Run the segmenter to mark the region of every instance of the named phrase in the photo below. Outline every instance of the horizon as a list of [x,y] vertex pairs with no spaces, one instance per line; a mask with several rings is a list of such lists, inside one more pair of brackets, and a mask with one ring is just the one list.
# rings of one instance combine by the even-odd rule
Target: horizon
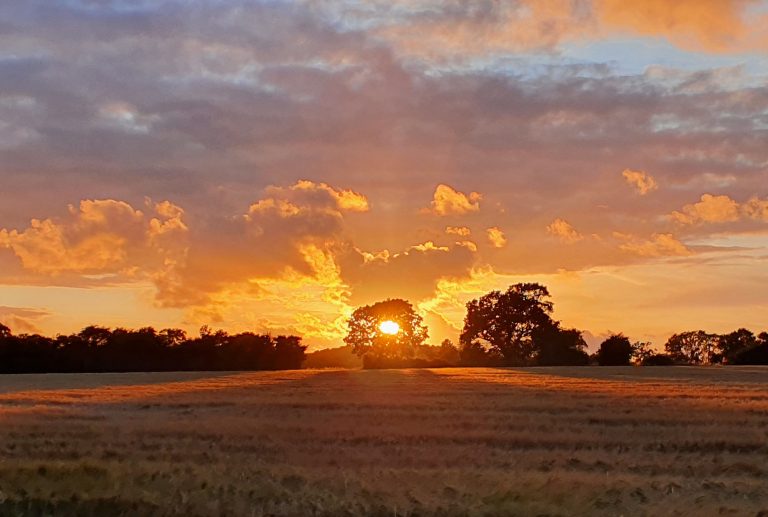
[[680,1],[670,10],[661,2],[628,3],[612,0],[499,3],[307,1],[187,3],[68,0],[53,7],[39,0],[0,6],[0,174],[0,321],[17,333],[73,333],[87,326],[181,328],[193,333],[204,324],[227,331],[298,335],[315,351],[343,345],[347,320],[356,308],[390,298],[408,299],[423,318],[433,345],[447,338],[457,343],[468,301],[519,282],[540,283],[549,287],[556,320],[583,331],[590,348],[617,332],[660,349],[671,334],[702,328],[720,334],[744,327],[756,333],[767,328],[768,294],[757,287],[768,282],[768,1]]

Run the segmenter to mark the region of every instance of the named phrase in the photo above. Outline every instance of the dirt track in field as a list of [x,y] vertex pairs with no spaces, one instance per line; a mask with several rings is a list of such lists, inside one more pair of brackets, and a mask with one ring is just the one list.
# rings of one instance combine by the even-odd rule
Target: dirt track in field
[[388,370],[382,371],[305,370],[288,372],[29,375],[0,377],[0,514],[185,515],[753,515],[768,510],[768,369],[760,367],[694,368],[582,368]]

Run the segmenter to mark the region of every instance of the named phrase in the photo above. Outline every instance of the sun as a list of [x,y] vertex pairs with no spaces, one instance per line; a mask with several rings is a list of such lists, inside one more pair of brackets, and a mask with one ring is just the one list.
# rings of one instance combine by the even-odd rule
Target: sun
[[379,328],[382,333],[390,335],[395,335],[400,331],[400,327],[395,321],[387,320],[380,323]]

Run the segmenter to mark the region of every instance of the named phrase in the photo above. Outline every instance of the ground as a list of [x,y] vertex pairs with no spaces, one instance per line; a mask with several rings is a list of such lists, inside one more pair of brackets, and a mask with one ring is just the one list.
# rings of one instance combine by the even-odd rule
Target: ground
[[434,515],[756,515],[768,511],[768,369],[760,367],[616,367],[573,368],[385,370],[318,370],[242,373],[77,374],[0,376],[0,515]]

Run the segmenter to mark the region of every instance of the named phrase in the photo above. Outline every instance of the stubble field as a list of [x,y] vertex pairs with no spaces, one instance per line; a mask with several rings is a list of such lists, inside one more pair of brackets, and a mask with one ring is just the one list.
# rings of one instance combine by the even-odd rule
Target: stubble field
[[0,377],[0,515],[623,515],[768,515],[768,370],[760,367],[694,368],[580,368],[387,370],[379,371],[310,370],[289,372],[26,375]]

